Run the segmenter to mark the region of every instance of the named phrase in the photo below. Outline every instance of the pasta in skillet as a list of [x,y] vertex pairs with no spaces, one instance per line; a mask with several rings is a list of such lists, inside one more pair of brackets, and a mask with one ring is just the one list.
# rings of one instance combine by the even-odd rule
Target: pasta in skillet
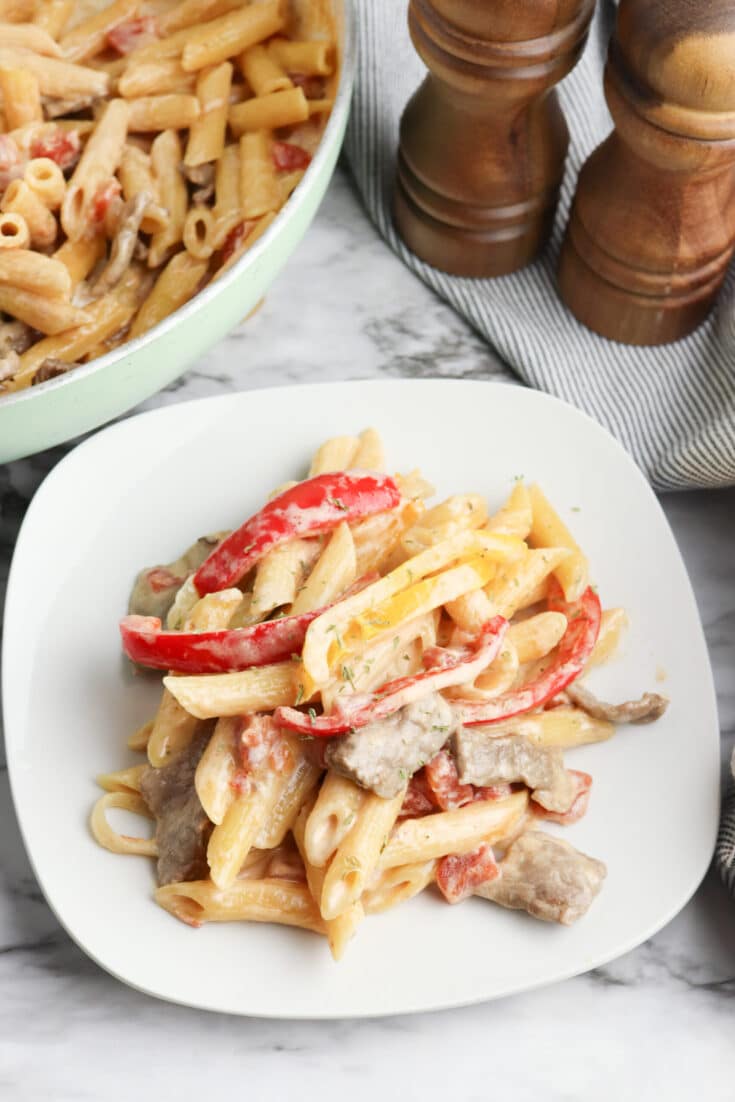
[[329,115],[337,73],[335,34],[322,5],[308,0],[119,0],[109,3],[33,0],[0,8],[0,397],[46,381],[145,333],[231,267],[261,237],[302,179]]
[[[306,480],[281,486],[239,530],[203,537],[175,562],[140,572],[120,632],[129,659],[163,673],[159,711],[128,743],[148,761],[97,778],[104,790],[90,823],[99,843],[113,852],[157,858],[157,903],[185,922],[256,921],[298,926],[322,934],[338,960],[364,917],[388,909],[428,889],[453,905],[473,895],[567,925],[586,913],[605,877],[605,865],[538,827],[544,821],[573,824],[587,812],[593,778],[565,764],[563,751],[612,737],[615,723],[652,721],[664,712],[666,700],[653,694],[621,705],[605,705],[576,680],[612,653],[626,621],[622,609],[602,610],[583,551],[539,487],[519,482],[494,514],[482,496],[463,492],[429,508],[430,486],[418,472],[388,477],[379,434],[370,428],[358,436],[333,437],[316,450]],[[106,819],[110,807],[142,813],[156,822],[152,837],[121,836]]]

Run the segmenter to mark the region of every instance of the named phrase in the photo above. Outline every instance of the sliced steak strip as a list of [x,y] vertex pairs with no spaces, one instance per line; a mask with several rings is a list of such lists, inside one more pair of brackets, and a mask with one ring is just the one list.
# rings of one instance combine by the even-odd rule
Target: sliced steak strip
[[158,879],[161,886],[170,883],[206,878],[209,874],[206,856],[206,848],[212,825],[202,807],[194,785],[195,771],[212,732],[212,725],[207,723],[195,737],[189,747],[176,756],[170,764],[159,768],[147,767],[141,778],[141,795],[156,818],[156,839],[158,846]]
[[398,794],[413,774],[435,756],[450,736],[453,728],[453,716],[451,706],[436,692],[406,706],[390,716],[330,742],[325,755],[327,765],[336,771],[383,798],[392,798]]
[[504,783],[523,782],[533,791],[533,799],[547,809],[556,812],[568,812],[576,794],[576,787],[564,765],[561,749],[539,746],[530,739],[519,735],[494,737],[477,728],[460,727],[453,737],[453,747],[461,783],[482,786],[493,786]]
[[668,698],[655,693],[646,693],[637,700],[613,704],[601,701],[584,686],[576,683],[567,687],[566,692],[571,701],[595,719],[608,721],[614,724],[644,724],[653,722],[661,717],[667,709],[669,702]]
[[521,835],[510,847],[500,866],[500,877],[475,888],[475,894],[509,908],[525,910],[535,918],[570,925],[585,914],[597,894],[606,875],[606,869],[603,863],[578,851],[566,841],[537,831],[530,831]]

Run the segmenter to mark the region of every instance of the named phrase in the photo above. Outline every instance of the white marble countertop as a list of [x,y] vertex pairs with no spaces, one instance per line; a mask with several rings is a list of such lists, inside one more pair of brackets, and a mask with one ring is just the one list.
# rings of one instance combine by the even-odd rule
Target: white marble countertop
[[[9,1102],[63,1102],[244,1097],[253,1100],[319,1096],[323,1099],[485,1099],[503,1092],[515,1102],[647,1100],[729,1102],[735,1097],[732,1027],[735,991],[735,907],[712,872],[686,909],[648,944],[591,974],[532,993],[463,1010],[367,1022],[299,1023],[230,1018],[164,1004],[124,987],[93,964],[63,932],[43,900],[23,850],[3,769],[0,775],[0,1098]],[[148,407],[198,396],[283,383],[392,375],[490,377],[504,370],[480,339],[391,256],[368,224],[344,176],[338,175],[312,229],[258,313]],[[665,496],[663,503],[691,572],[714,664],[723,732],[723,763],[735,735],[735,491]],[[18,526],[32,493],[65,448],[0,468],[0,583],[4,582]]]

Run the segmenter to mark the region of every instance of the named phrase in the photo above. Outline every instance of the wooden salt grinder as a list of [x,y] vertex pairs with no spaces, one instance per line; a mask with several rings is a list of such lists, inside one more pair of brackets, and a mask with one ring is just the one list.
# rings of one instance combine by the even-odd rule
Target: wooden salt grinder
[[412,252],[433,266],[453,274],[476,277],[505,275],[529,263],[543,247],[551,230],[568,144],[568,131],[554,88],[573,68],[584,46],[595,0],[409,0],[409,28],[415,48],[431,71],[409,102],[402,116],[394,213],[399,232]]
[[656,345],[680,339],[696,328],[708,313],[724,278],[735,244],[735,7],[729,0],[622,0],[605,74],[605,93],[617,130],[592,154],[581,174],[560,263],[560,293],[578,319],[601,335],[629,344]]

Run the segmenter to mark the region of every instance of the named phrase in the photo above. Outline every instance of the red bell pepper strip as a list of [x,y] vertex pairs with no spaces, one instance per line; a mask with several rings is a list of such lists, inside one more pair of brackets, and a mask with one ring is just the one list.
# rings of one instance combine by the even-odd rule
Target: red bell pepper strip
[[[162,631],[160,618],[135,615],[126,616],[119,624],[125,654],[139,665],[181,673],[202,674],[234,672],[285,660],[301,651],[308,625],[332,605],[327,605],[300,615],[283,617],[242,628],[195,632]],[[369,573],[357,580],[340,599],[350,596],[375,580],[376,574]]]
[[481,843],[479,847],[470,853],[449,855],[441,859],[437,865],[436,880],[438,888],[450,904],[458,903],[470,896],[476,888],[498,877],[502,873],[495,859],[492,847],[487,843]]
[[373,693],[355,694],[338,701],[335,711],[318,717],[312,708],[307,714],[291,707],[279,707],[274,713],[274,720],[282,726],[305,735],[331,737],[361,728],[373,722],[390,716],[408,704],[438,690],[473,680],[493,661],[501,646],[509,623],[499,615],[484,625],[473,645],[456,649],[432,648],[425,653],[424,660],[430,666],[417,675],[392,680]]
[[563,690],[581,673],[594,648],[599,634],[601,615],[600,600],[590,586],[577,602],[569,603],[564,600],[560,585],[552,578],[548,601],[550,610],[563,612],[568,618],[568,627],[558,646],[556,657],[540,676],[520,689],[507,692],[488,702],[453,701],[457,720],[466,726],[489,724],[503,720],[541,706]]
[[384,475],[355,472],[335,472],[320,475],[300,483],[277,496],[223,541],[204,562],[194,575],[194,585],[200,596],[232,586],[272,549],[285,542],[298,537],[311,536],[333,529],[343,521],[353,521],[395,508],[402,498],[394,479]]

